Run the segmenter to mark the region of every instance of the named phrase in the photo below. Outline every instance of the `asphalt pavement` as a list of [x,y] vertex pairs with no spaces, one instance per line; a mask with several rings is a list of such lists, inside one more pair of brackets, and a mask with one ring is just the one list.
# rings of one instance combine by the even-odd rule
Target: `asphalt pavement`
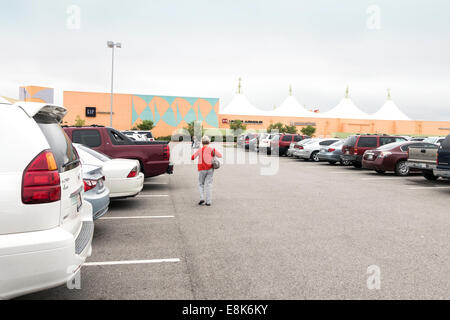
[[[403,178],[391,174],[379,175],[374,172],[324,163],[313,163],[286,157],[278,158],[231,149],[220,169],[215,171],[212,207],[198,206],[197,173],[195,164],[176,164],[174,174],[147,179],[141,196],[124,200],[112,201],[109,213],[95,223],[93,253],[81,272],[81,289],[69,289],[64,286],[21,297],[27,299],[450,299],[450,212],[449,207],[450,181],[429,182],[417,174]],[[367,282],[374,265],[379,271],[379,287],[369,289]],[[266,161],[273,161],[274,172],[262,174]]]

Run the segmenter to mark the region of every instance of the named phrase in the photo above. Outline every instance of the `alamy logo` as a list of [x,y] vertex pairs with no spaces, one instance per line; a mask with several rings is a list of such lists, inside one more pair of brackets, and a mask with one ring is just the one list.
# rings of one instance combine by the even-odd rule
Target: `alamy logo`
[[81,8],[76,5],[72,5],[68,7],[66,11],[67,15],[66,24],[67,29],[72,30],[77,30],[81,28]]
[[381,10],[379,6],[375,5],[371,5],[367,8],[366,12],[368,15],[367,22],[366,20],[366,25],[369,30],[380,30],[381,28]]

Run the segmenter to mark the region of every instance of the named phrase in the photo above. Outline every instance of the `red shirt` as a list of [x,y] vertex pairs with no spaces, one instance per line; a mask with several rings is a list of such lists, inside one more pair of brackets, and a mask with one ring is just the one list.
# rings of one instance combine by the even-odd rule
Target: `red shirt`
[[193,160],[198,157],[199,157],[198,164],[198,171],[207,170],[212,169],[212,160],[214,156],[219,157],[217,158],[222,158],[222,154],[218,151],[215,149],[211,148],[208,146],[204,146],[200,149],[199,149],[192,155],[191,160]]

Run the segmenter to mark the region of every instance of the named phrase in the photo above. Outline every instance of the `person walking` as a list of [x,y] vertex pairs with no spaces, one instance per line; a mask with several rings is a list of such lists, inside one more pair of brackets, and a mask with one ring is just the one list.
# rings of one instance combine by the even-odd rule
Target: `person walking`
[[199,205],[203,205],[210,206],[212,202],[212,189],[213,177],[214,169],[212,163],[214,157],[222,158],[222,154],[214,148],[209,147],[210,141],[209,137],[204,136],[201,141],[203,146],[199,149],[192,155],[191,160],[199,158],[198,162],[199,184],[200,200]]

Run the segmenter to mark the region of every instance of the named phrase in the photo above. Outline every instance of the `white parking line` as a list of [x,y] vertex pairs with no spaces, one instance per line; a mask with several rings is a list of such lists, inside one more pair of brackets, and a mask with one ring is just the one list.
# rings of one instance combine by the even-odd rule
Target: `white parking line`
[[372,177],[368,178],[361,178],[361,180],[369,181],[372,180],[399,180],[399,178],[397,177]]
[[172,215],[168,215],[166,216],[128,216],[110,217],[102,217],[98,219],[101,220],[111,220],[128,219],[151,219],[170,218],[174,218],[174,216]]
[[170,195],[166,195],[150,194],[140,194],[135,197],[138,197],[142,198],[145,197],[167,197]]
[[407,189],[409,190],[418,190],[435,189],[450,189],[450,186],[433,186],[429,187],[411,187]]
[[341,174],[354,173],[365,173],[361,171],[351,171],[343,169],[345,170],[343,171],[333,171],[329,173],[337,174]]
[[83,264],[83,266],[96,266],[115,265],[123,265],[138,264],[142,264],[163,263],[173,263],[180,262],[180,259],[176,258],[171,258],[169,259],[160,259],[140,260],[133,260],[115,261],[95,262],[88,262]]
[[144,182],[144,185],[166,185],[169,183],[167,182]]

